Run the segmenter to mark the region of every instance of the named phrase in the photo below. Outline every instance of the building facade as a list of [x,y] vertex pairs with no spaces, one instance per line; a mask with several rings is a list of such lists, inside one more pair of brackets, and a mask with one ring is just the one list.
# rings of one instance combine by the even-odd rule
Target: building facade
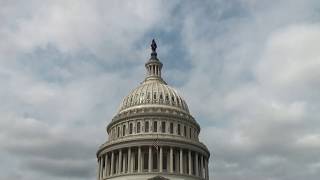
[[205,180],[209,179],[208,165],[210,154],[206,146],[199,141],[200,126],[192,116],[184,99],[178,94],[176,90],[169,86],[161,77],[162,64],[158,58],[156,50],[157,46],[153,39],[151,46],[152,51],[150,59],[146,63],[147,74],[145,80],[127,96],[123,99],[118,112],[107,127],[108,139],[105,143],[100,146],[97,152],[98,167],[97,176],[98,180],[110,179],[119,180],[156,180],[160,179],[181,180]]

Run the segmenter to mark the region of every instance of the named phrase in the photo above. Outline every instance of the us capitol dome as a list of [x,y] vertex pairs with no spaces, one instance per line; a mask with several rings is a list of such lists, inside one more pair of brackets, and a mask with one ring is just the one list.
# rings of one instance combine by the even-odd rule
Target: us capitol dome
[[200,126],[192,116],[189,111],[187,104],[174,88],[170,87],[161,77],[161,71],[163,65],[157,57],[156,48],[158,47],[153,39],[151,46],[152,51],[150,59],[145,64],[147,72],[145,80],[137,87],[130,92],[123,100],[117,113],[113,118],[111,122],[106,128],[108,135],[108,140],[100,146],[96,154],[98,163],[97,178],[99,180],[109,179],[116,180],[205,180],[209,179],[208,165],[210,154],[206,146],[199,141]]

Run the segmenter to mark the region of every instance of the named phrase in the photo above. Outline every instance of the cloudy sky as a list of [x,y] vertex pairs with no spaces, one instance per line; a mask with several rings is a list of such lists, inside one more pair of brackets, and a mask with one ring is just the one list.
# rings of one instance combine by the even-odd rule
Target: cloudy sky
[[320,179],[320,44],[320,0],[263,0],[159,1],[106,1],[58,0],[54,1],[32,0],[28,1],[8,0],[0,0],[0,180],[82,180],[95,179],[95,153],[99,145],[107,139],[105,127],[116,112],[122,98],[143,80],[145,74],[144,65],[149,56],[149,45],[152,38],[158,41],[158,54],[164,65],[163,72],[165,80],[179,91],[187,101],[192,113],[202,127],[201,138],[211,150],[210,169],[211,179],[222,180],[316,180]]

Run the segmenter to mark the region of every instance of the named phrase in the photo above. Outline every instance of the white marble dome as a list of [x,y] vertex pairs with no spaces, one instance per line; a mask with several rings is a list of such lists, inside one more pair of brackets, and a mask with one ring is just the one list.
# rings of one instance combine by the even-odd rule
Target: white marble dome
[[161,106],[181,111],[187,113],[189,113],[188,107],[186,103],[182,97],[178,93],[175,89],[171,87],[164,82],[159,79],[152,80],[147,80],[143,82],[137,87],[130,92],[129,95],[124,98],[120,106],[120,113],[129,110],[136,108],[156,106],[158,107]]
[[199,140],[200,126],[191,114],[185,101],[174,88],[170,87],[161,77],[162,64],[157,57],[155,41],[151,44],[152,49],[151,58],[147,61],[145,65],[147,72],[146,78],[124,98],[120,104],[120,108],[106,128],[108,135],[108,140],[100,146],[97,152],[97,160],[98,162],[97,175],[98,180],[160,180],[209,180],[209,170],[208,166],[210,153],[206,146]]

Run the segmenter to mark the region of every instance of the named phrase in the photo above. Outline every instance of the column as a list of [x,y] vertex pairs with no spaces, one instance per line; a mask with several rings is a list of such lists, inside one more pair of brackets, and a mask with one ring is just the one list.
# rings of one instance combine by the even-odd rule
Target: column
[[111,160],[111,170],[110,175],[113,175],[114,173],[114,151],[112,151]]
[[123,155],[122,162],[122,172],[125,173],[126,173],[126,167],[127,157],[125,153],[123,153],[122,157]]
[[207,158],[205,162],[206,162],[205,166],[206,164],[206,179],[209,179],[209,172],[208,165],[208,161]]
[[152,170],[152,146],[149,146],[148,162],[148,172],[151,172]]
[[108,176],[107,171],[108,167],[107,169],[108,165],[107,167],[108,163],[108,155],[106,152],[105,157],[105,167],[104,171],[105,173],[105,177],[107,177]]
[[181,147],[180,149],[180,164],[179,162],[180,168],[180,174],[183,174],[183,151]]
[[128,173],[129,173],[133,172],[131,170],[131,149],[129,146],[128,151]]
[[103,156],[101,156],[100,159],[100,175],[99,173],[100,179],[103,179]]
[[160,150],[159,157],[160,155],[159,160],[159,172],[162,172],[163,170],[163,148],[164,147],[160,146]]
[[178,173],[179,171],[179,155],[176,150],[175,152],[174,150],[175,161],[174,159],[175,167],[174,172]]
[[200,168],[201,170],[200,171],[202,179],[204,177],[203,168],[203,162],[204,164],[203,159],[203,155],[201,155],[200,162]]
[[96,170],[97,176],[96,174],[97,180],[99,180],[100,176],[99,178],[100,165],[100,161],[98,157],[97,160],[97,172]]
[[122,149],[119,150],[119,154],[118,167],[118,172],[119,174],[123,171],[121,171],[122,167],[121,169],[122,163]]
[[199,153],[195,152],[195,175],[198,176],[199,176],[199,171],[198,158],[198,154]]
[[192,175],[192,167],[191,154],[191,150],[189,150],[188,153],[188,158],[189,164],[188,162],[189,166],[189,175]]
[[141,172],[141,148],[139,145],[138,150],[138,172]]
[[170,147],[170,160],[169,158],[170,162],[170,173],[173,173],[173,149],[174,148]]
[[100,180],[100,170],[101,166],[100,163],[101,161],[99,157],[98,158],[98,166],[97,179]]

